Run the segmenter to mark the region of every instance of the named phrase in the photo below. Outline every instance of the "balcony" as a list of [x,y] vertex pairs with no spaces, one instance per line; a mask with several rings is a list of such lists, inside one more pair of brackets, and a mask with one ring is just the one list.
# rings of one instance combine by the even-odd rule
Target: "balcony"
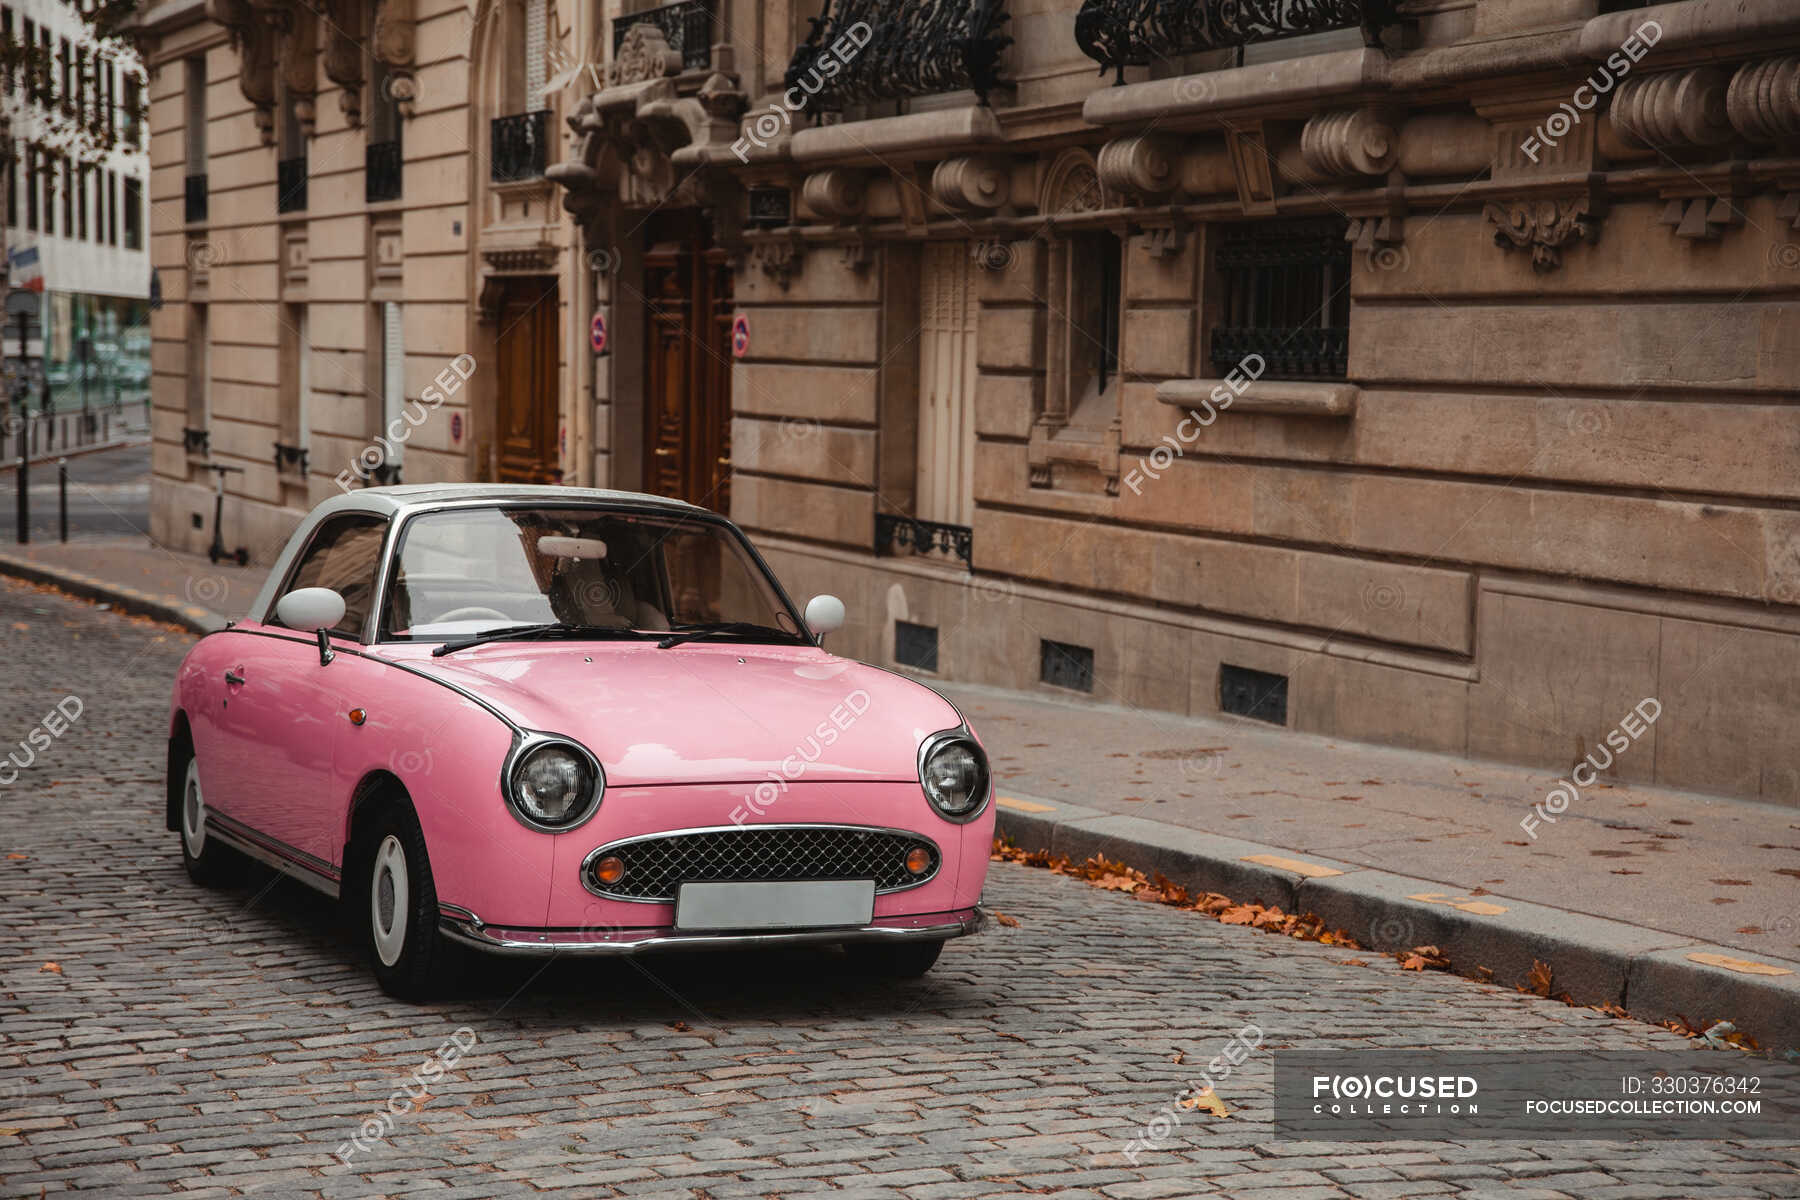
[[626,36],[632,27],[641,23],[652,23],[662,31],[671,49],[681,53],[684,71],[703,71],[710,67],[710,51],[715,25],[715,0],[681,0],[679,2],[616,18],[613,27],[613,54],[616,58]]
[[547,163],[549,110],[538,111],[494,118],[491,123],[490,142],[490,177],[492,182],[501,183],[536,179],[543,176]]
[[403,159],[401,142],[397,140],[368,144],[365,150],[365,201],[372,204],[398,200],[402,197]]
[[1003,0],[972,4],[967,0],[827,0],[824,14],[812,20],[812,32],[796,50],[786,71],[785,87],[801,91],[809,108],[839,112],[844,106],[972,90],[984,107],[992,90],[1001,86],[999,56],[1012,39],[1000,31],[1010,19]]
[[304,211],[307,207],[307,158],[303,155],[281,160],[277,163],[277,210],[282,213]]
[[198,174],[185,176],[184,201],[184,221],[189,224],[204,223],[208,218],[208,178],[206,174]]
[[1397,0],[1085,0],[1075,18],[1075,38],[1082,51],[1106,69],[1114,69],[1117,83],[1124,83],[1124,68],[1162,63],[1194,53],[1239,47],[1255,42],[1360,27],[1372,46],[1380,29],[1397,21]]
[[879,556],[906,554],[951,554],[972,571],[972,528],[965,526],[929,521],[898,514],[876,513],[873,550]]

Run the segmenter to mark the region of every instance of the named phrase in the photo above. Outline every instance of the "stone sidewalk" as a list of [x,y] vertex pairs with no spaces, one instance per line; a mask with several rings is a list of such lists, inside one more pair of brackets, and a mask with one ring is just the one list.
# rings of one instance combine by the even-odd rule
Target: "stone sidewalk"
[[[1389,950],[1436,944],[1462,974],[1520,985],[1539,962],[1553,970],[1553,991],[1584,1003],[1615,1003],[1646,1019],[1730,1020],[1775,1050],[1800,1046],[1800,810],[1641,786],[1596,786],[1531,830],[1522,823],[1556,781],[1548,772],[1328,739],[1233,718],[1202,719],[953,684],[939,684],[979,729],[994,758],[1004,833],[1022,845],[1082,857],[1098,852],[1193,887],[1316,913],[1371,947]],[[203,632],[243,615],[267,572],[162,550],[141,540],[0,548],[0,571]]]

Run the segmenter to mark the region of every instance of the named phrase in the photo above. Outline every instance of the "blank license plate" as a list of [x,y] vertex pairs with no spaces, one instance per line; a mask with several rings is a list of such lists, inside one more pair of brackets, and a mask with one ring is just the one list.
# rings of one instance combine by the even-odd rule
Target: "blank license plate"
[[867,925],[872,918],[875,887],[873,879],[841,881],[724,882],[684,883],[677,889],[675,927],[684,930],[795,929]]

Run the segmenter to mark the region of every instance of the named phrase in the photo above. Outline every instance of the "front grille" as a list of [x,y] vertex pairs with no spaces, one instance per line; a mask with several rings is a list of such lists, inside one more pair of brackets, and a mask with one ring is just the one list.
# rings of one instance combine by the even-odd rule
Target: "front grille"
[[[599,894],[624,899],[671,902],[682,882],[712,882],[874,879],[878,894],[922,884],[935,876],[942,860],[938,848],[926,838],[900,831],[850,826],[806,825],[802,826],[751,826],[660,835],[606,846],[593,852],[584,868],[588,888]],[[626,865],[623,877],[610,885],[600,883],[592,874],[595,863],[607,856],[616,856]],[[908,872],[903,861],[915,846],[926,846],[931,856],[930,869],[917,877]]]

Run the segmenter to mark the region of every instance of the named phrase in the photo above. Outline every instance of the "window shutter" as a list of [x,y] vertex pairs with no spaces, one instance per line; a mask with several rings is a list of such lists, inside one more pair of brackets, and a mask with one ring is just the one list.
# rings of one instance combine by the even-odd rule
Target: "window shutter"
[[921,292],[921,344],[916,515],[922,519],[960,525],[971,525],[973,512],[974,394],[976,379],[975,347],[977,307],[969,243],[959,241],[928,244],[925,248]]
[[[386,301],[383,305],[383,380],[383,435],[400,416],[405,405],[404,384],[404,349],[400,303]],[[402,458],[403,442],[397,439],[389,439],[393,448],[390,458],[391,464],[398,465]]]

